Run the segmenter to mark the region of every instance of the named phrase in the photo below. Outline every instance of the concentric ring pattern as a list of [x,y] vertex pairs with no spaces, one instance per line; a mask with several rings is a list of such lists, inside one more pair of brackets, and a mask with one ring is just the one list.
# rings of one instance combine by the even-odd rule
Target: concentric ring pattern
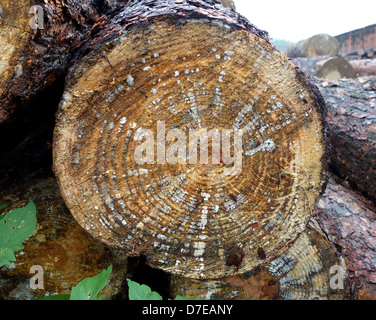
[[323,167],[322,160],[324,153],[321,115],[309,86],[297,76],[297,71],[286,58],[265,41],[245,31],[235,30],[224,23],[194,20],[174,25],[171,21],[157,20],[125,34],[108,46],[102,47],[101,59],[94,59],[96,51],[77,67],[70,78],[60,107],[54,140],[54,167],[64,198],[77,221],[89,232],[109,245],[126,249],[128,253],[146,255],[150,264],[170,272],[193,278],[219,278],[251,270],[274,259],[288,249],[305,227],[312,207],[322,188]]

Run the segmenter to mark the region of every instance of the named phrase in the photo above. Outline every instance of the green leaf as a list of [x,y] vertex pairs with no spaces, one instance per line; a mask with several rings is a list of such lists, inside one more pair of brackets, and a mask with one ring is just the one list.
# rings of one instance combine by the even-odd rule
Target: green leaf
[[4,249],[0,249],[0,267],[5,265],[9,263],[9,262],[16,261],[16,259],[12,250],[6,248]]
[[61,294],[59,295],[52,295],[39,298],[33,299],[34,300],[70,300],[70,294]]
[[173,300],[198,300],[195,298],[190,298],[182,296],[178,296]]
[[0,220],[0,267],[12,261],[16,261],[13,253],[23,248],[22,244],[26,239],[32,235],[36,227],[36,208],[34,202],[30,201],[25,207],[16,209],[10,212]]
[[162,298],[157,292],[153,291],[146,285],[140,285],[140,284],[129,279],[127,279],[129,290],[129,300],[162,300]]
[[82,280],[79,284],[72,288],[71,293],[70,300],[102,300],[103,296],[98,297],[98,293],[106,286],[109,276],[112,271],[112,264],[108,269],[104,270],[96,276]]

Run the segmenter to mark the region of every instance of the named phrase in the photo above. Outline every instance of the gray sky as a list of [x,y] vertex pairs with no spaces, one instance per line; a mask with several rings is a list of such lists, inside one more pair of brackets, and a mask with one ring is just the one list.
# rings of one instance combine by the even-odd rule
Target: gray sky
[[277,38],[289,40],[294,42],[305,39],[316,34],[322,33],[326,33],[333,36],[373,24],[376,24],[376,0],[316,0],[312,1],[284,0],[234,0],[236,10],[244,16],[257,27],[269,32],[270,38]]

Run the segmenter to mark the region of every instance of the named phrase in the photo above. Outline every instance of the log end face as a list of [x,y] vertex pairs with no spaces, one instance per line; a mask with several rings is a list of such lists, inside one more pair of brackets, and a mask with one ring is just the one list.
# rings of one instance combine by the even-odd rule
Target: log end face
[[[157,21],[134,30],[104,49],[94,52],[73,72],[61,104],[54,139],[54,167],[64,197],[73,215],[86,230],[109,245],[125,248],[131,253],[147,255],[150,264],[176,274],[192,278],[220,278],[248,271],[268,263],[288,249],[305,227],[316,199],[321,192],[325,153],[322,116],[317,107],[317,100],[310,87],[297,80],[296,70],[288,60],[264,40],[220,22],[212,21],[188,20],[184,25],[168,21]],[[226,142],[229,149],[224,152]]]

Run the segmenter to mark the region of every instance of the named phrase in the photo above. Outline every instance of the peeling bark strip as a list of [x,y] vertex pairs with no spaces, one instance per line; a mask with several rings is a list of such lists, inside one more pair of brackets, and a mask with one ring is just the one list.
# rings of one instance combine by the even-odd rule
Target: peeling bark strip
[[[220,278],[246,272],[271,261],[288,249],[305,227],[310,217],[310,212],[323,188],[325,177],[325,135],[322,116],[324,103],[317,89],[280,53],[268,42],[266,33],[258,30],[238,14],[219,5],[211,5],[212,1],[141,1],[121,10],[87,47],[89,54],[77,63],[69,76],[58,116],[54,137],[54,169],[67,205],[79,223],[95,237],[112,246],[126,248],[131,254],[146,254],[149,264],[172,273],[194,278]],[[139,128],[150,130],[155,135],[150,150],[164,147],[167,154],[179,137],[167,135],[174,128],[186,133],[202,128],[224,130],[243,129],[242,170],[240,174],[223,176],[224,170],[232,168],[223,157],[218,165],[209,160],[209,165],[136,164],[134,151],[140,143],[137,134]],[[165,131],[156,136],[158,121],[165,121]],[[209,151],[214,147],[209,138]]]
[[376,95],[375,91],[376,87],[376,77],[369,77],[352,80],[344,80],[327,82],[316,78],[316,82],[326,102],[328,110],[327,121],[330,132],[330,141],[332,146],[331,161],[333,170],[342,178],[347,180],[369,198],[376,202]]

